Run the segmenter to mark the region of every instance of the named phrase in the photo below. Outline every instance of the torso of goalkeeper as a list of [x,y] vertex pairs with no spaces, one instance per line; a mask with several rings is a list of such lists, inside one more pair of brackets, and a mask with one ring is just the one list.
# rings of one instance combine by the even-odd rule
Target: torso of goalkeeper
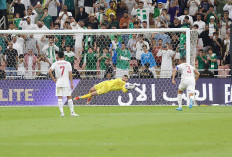
[[116,79],[114,79],[106,81],[104,81],[100,83],[95,85],[94,87],[99,95],[102,94],[107,93],[111,91],[117,91],[121,90],[125,93],[129,91],[125,88],[125,85],[127,83],[120,78]]

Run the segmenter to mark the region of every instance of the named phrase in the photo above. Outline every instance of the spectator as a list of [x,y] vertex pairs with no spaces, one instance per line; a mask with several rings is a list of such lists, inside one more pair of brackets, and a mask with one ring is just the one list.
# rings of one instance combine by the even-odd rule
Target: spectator
[[47,59],[45,54],[43,54],[38,58],[37,62],[38,66],[38,70],[41,72],[38,73],[39,79],[43,79],[48,77],[48,72],[51,65],[51,64],[48,59]]
[[97,68],[96,69],[97,57],[97,53],[95,52],[93,52],[93,48],[91,47],[89,47],[87,53],[85,53],[84,58],[84,63],[82,68],[84,69],[82,70],[93,70],[91,71],[86,72],[86,75],[94,75],[95,77],[96,73],[95,71]]
[[99,22],[96,18],[94,14],[89,14],[89,17],[85,24],[85,26],[88,26],[86,27],[91,26],[92,29],[98,29]]
[[117,19],[115,17],[113,13],[110,14],[110,19],[108,25],[106,27],[110,29],[112,29],[113,25],[114,26],[118,29],[119,29],[119,23]]
[[17,75],[20,76],[21,79],[23,79],[25,75],[25,70],[26,64],[24,59],[24,55],[19,55],[19,60],[17,66]]
[[197,11],[200,4],[200,0],[188,0],[187,7],[189,7],[189,15],[193,16],[196,12]]
[[219,29],[220,33],[220,38],[223,40],[224,39],[226,35],[226,32],[230,27],[231,22],[232,23],[230,18],[229,20],[229,12],[227,11],[225,11],[223,15],[224,16],[220,18],[219,25],[220,31]]
[[[214,54],[212,49],[208,49],[207,63],[210,65],[209,69],[215,70],[219,70],[218,69],[217,57],[215,53]],[[214,75],[218,75],[218,71],[214,71]]]
[[130,18],[128,15],[128,12],[129,11],[125,10],[123,16],[120,21],[120,29],[128,29],[129,28],[129,24]]
[[181,26],[180,22],[177,17],[173,20],[175,21],[169,25],[169,28],[181,28]]
[[199,36],[199,38],[202,38],[203,44],[203,51],[207,51],[210,45],[211,45],[211,41],[212,41],[209,36],[209,25],[206,25],[205,29],[206,30],[202,32]]
[[219,17],[216,11],[214,11],[214,7],[215,6],[211,5],[210,4],[209,9],[206,14],[204,18],[204,21],[205,19],[206,23],[210,23],[210,20],[213,16],[216,21],[217,23],[218,21],[218,17]]
[[93,9],[94,0],[84,0],[84,5],[86,13],[90,14],[94,14],[94,7]]
[[198,69],[201,69],[199,70],[204,69],[205,64],[207,60],[207,56],[205,52],[204,53],[202,49],[201,48],[198,52],[200,53],[197,55],[198,65]]
[[7,10],[7,2],[5,0],[1,0],[0,3],[0,19],[2,19],[2,17],[6,17],[5,18],[6,27],[8,27],[8,23]]
[[13,48],[13,43],[11,42],[8,43],[9,48],[4,51],[2,58],[6,65],[6,74],[7,78],[11,76],[15,76],[17,75],[16,68],[18,61],[18,54],[17,50]]
[[25,65],[26,72],[25,75],[26,79],[34,79],[34,77],[36,73],[34,71],[36,67],[37,62],[37,58],[34,54],[33,50],[32,49],[28,49],[28,53],[26,54],[24,58],[25,58],[26,67]]
[[143,35],[144,34],[140,34],[139,37],[138,41],[137,42],[134,46],[133,50],[136,51],[136,58],[138,62],[138,66],[140,67],[141,65],[141,54],[143,53],[143,49],[142,46],[145,45],[146,45],[148,50],[150,49],[148,42],[144,40]]
[[172,58],[174,54],[174,52],[173,51],[169,49],[169,45],[168,44],[164,44],[166,45],[162,47],[158,52],[157,56],[162,56],[161,69],[161,77],[164,78],[170,78],[172,74]]
[[154,11],[154,9],[150,8],[146,8],[144,7],[144,3],[140,1],[138,5],[138,8],[137,6],[133,8],[131,13],[132,17],[134,15],[138,16],[138,19],[141,21],[147,21],[148,27],[149,29],[149,17],[150,13],[153,13]]
[[181,22],[182,26],[184,24],[184,20],[187,15],[189,17],[189,21],[192,26],[193,24],[193,19],[191,15],[189,15],[189,9],[185,8],[187,9],[184,9],[184,15],[179,16],[177,17]]
[[113,76],[114,68],[111,63],[110,59],[106,59],[105,62],[106,67],[105,74],[105,78],[107,79],[111,79]]
[[129,16],[131,16],[131,12],[133,8],[136,4],[136,1],[132,0],[124,0],[124,2],[128,8],[128,12]]
[[153,73],[149,70],[150,66],[149,63],[147,63],[143,66],[145,66],[145,68],[140,74],[140,78],[154,78],[154,77]]
[[43,47],[42,51],[48,56],[48,59],[51,64],[55,62],[56,62],[56,51],[59,51],[59,49],[54,43],[54,38],[50,36],[49,39],[49,43]]
[[99,11],[99,12],[96,13],[97,20],[100,22],[100,26],[104,20],[104,11],[105,9],[101,7]]
[[99,12],[101,8],[102,9],[104,10],[106,7],[107,9],[107,2],[106,4],[105,0],[97,0],[95,4],[95,12]]
[[[153,35],[154,37],[153,38],[158,42],[159,39],[162,39],[163,43],[163,47],[166,43],[170,44],[171,42],[170,36],[164,33],[165,32],[159,32],[161,33],[157,33]],[[160,27],[163,28],[165,27]]]
[[161,28],[159,27],[164,26],[166,28],[168,28],[169,20],[170,22],[170,17],[167,13],[167,10],[165,9],[164,8],[160,15],[156,18],[155,23],[155,27],[157,28]]
[[128,49],[131,53],[131,57],[134,58],[136,57],[136,51],[134,51],[134,46],[136,45],[137,41],[137,34],[132,34],[132,38],[130,39],[129,40],[127,44],[127,47]]
[[200,72],[200,76],[198,77],[203,78],[213,78],[214,77],[214,73],[208,70],[209,68],[209,64],[205,64],[204,67],[204,71]]
[[20,37],[22,36],[18,35],[18,38],[17,36],[13,36],[12,38],[13,48],[17,50],[18,54],[18,56],[21,54],[25,55],[23,54],[25,53],[23,48],[24,46],[24,39]]
[[224,65],[230,64],[230,33],[229,31],[224,40],[225,50],[223,58]]
[[112,58],[113,65],[116,65],[117,58],[117,54],[116,50],[121,48],[121,42],[118,41],[118,38],[115,34],[114,39],[110,45],[110,50]]
[[158,52],[162,47],[162,43],[163,43],[162,39],[159,39],[158,41],[158,45],[155,44],[157,43],[154,43],[153,50],[152,52],[154,57],[155,57],[156,62],[158,67],[162,66],[161,65],[162,60],[162,56],[157,56]]
[[75,0],[65,0],[64,3],[65,7],[66,5],[68,9],[68,12],[71,12],[74,18],[75,16]]
[[[89,47],[94,47],[92,48],[96,49],[96,36],[94,35],[85,35],[83,41],[83,46],[85,51],[88,51]],[[88,29],[92,29],[91,24],[90,26],[89,24]]]
[[201,14],[198,13],[196,18],[197,20],[192,24],[195,25],[197,24],[198,26],[198,30],[197,30],[200,35],[205,29],[205,23],[206,22],[202,21],[202,17]]
[[88,16],[89,15],[85,12],[85,8],[81,6],[81,7],[78,8],[76,20],[77,22],[81,20],[83,21],[87,20]]
[[152,54],[152,53],[147,50],[147,46],[145,45],[142,46],[143,50],[144,53],[142,53],[141,58],[141,63],[145,70],[145,64],[148,63],[149,63],[150,67],[149,65],[149,70],[152,71],[154,77],[156,77],[156,71],[157,65],[155,60]]
[[[37,23],[43,15],[43,11],[44,11],[42,7],[41,3],[38,2],[36,6],[35,5],[34,9],[37,13],[37,15],[35,19],[35,23]],[[42,1],[43,0],[41,0],[41,1]]]
[[103,53],[101,53],[98,59],[98,61],[100,65],[100,69],[102,70],[106,70],[107,66],[106,68],[106,60],[111,60],[111,55],[107,52],[109,51],[107,47],[103,48]]
[[113,12],[115,19],[116,17],[116,10],[115,12],[116,9],[114,7],[114,3],[115,2],[111,1],[109,3],[109,7],[111,7],[106,10],[106,15],[108,18],[108,20],[110,20],[110,16]]
[[71,51],[71,47],[68,45],[65,47],[66,51],[64,51],[65,59],[67,61],[71,63],[72,69],[74,69],[74,61],[76,58],[74,52]]
[[40,16],[39,20],[43,22],[45,26],[49,29],[53,27],[53,23],[52,16],[51,17],[48,13],[48,8],[44,8],[43,10],[43,14]]
[[192,24],[190,23],[189,18],[188,16],[185,16],[182,26],[182,28],[192,28]]
[[17,3],[15,2],[16,0],[13,0],[11,6],[14,7],[14,17],[16,17],[16,13],[19,13],[19,18],[24,18],[22,17],[26,16],[25,8],[24,4],[21,3],[21,0],[17,0]]
[[128,8],[127,7],[123,1],[119,2],[119,0],[116,6],[117,6],[116,9],[116,13],[117,19],[119,22],[124,15],[124,12],[127,11],[128,13]]
[[158,6],[157,8],[154,8],[154,19],[155,19],[160,16],[163,10],[163,4],[164,3],[160,2],[159,1]]
[[[37,12],[32,8],[28,8],[27,11],[27,17],[30,17],[32,25],[33,24],[35,24],[35,20],[37,16]],[[24,18],[25,18],[25,17],[24,16]]]
[[174,19],[180,16],[181,16],[181,9],[178,4],[178,1],[174,0],[172,4],[173,5],[170,5],[168,12],[168,13],[170,16],[170,22],[173,23]]
[[67,19],[67,18],[72,17],[72,13],[70,12],[68,12],[68,8],[65,4],[63,7],[63,12],[62,10],[59,14],[59,18],[61,21],[61,25],[60,23],[61,26],[61,30],[64,26],[64,24]]
[[214,32],[217,32],[218,28],[217,29],[217,24],[216,24],[214,16],[212,16],[210,17],[209,28],[209,36],[212,37]]
[[29,35],[27,35],[29,36],[25,38],[26,51],[27,50],[29,49],[33,51],[36,56],[40,54],[40,48],[36,39],[35,39],[33,34]]
[[117,48],[119,49],[116,49],[117,55],[116,70],[116,78],[122,78],[123,75],[129,75],[129,62],[131,58],[131,56],[130,51],[126,49],[126,45],[125,42],[122,42],[121,45],[121,49]]
[[216,55],[218,60],[219,59],[223,59],[221,57],[222,44],[222,41],[219,37],[218,33],[214,32],[213,34],[213,38],[211,39],[213,39],[212,44],[213,51]]
[[31,0],[21,0],[21,3],[24,4],[26,10],[31,7]]
[[21,19],[19,13],[16,13],[15,17],[13,22],[14,22],[15,25],[18,30],[22,30],[21,26],[20,28],[19,25],[20,21],[21,23],[22,17]]
[[39,4],[41,5],[42,4],[42,0],[30,0],[32,6],[34,7]]
[[224,12],[225,11],[228,11],[229,13],[229,18],[232,19],[232,1],[227,1],[226,5],[223,7]]
[[52,15],[53,22],[55,22],[56,18],[57,20],[58,12],[58,7],[60,7],[60,5],[59,0],[47,0],[47,2],[45,6],[45,8],[48,8],[48,13],[51,17]]
[[19,26],[20,28],[21,26],[22,30],[34,30],[36,26],[34,25],[36,24],[31,23],[31,21],[30,17],[26,17],[28,18],[22,18],[24,19],[20,21]]

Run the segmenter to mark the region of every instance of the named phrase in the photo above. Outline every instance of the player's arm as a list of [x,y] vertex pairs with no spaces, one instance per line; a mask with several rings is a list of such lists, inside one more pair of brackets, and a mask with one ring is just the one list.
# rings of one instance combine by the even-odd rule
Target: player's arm
[[200,74],[196,68],[194,71],[195,77],[195,81],[197,81],[200,75]]
[[53,73],[52,75],[53,69],[51,67],[49,70],[49,74],[52,80],[56,83],[57,80],[54,78]]
[[176,73],[178,69],[177,68],[179,67],[175,67],[172,73],[172,83],[175,84],[176,84],[175,79]]

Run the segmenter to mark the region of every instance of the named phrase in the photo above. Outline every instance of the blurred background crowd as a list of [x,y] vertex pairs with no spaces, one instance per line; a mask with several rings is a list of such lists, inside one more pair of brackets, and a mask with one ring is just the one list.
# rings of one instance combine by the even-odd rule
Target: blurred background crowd
[[[198,32],[196,61],[195,65],[201,72],[201,77],[221,77],[229,74],[230,60],[230,53],[229,49],[230,41],[230,27],[232,16],[232,1],[204,0],[99,0],[0,0],[0,25],[1,29],[17,30],[73,30],[96,29],[119,29],[180,28],[189,28]],[[100,35],[82,34],[69,35],[17,34],[0,34],[0,54],[1,72],[0,74],[2,78],[10,78],[16,76],[22,79],[47,78],[47,72],[49,68],[57,59],[57,51],[65,51],[65,59],[71,63],[73,68],[73,73],[75,78],[94,77],[104,77],[109,79],[113,77],[120,77],[125,74],[129,75],[133,78],[170,78],[173,67],[178,64],[179,59],[186,56],[186,34],[183,32],[176,33],[172,32],[167,33],[155,32],[154,33],[132,34],[104,34]]]

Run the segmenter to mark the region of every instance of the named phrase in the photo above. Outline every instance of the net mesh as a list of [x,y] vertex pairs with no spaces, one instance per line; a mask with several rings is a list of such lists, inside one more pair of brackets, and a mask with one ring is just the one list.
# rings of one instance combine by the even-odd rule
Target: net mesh
[[[173,67],[175,67],[181,57],[186,57],[186,31],[172,32],[161,32],[123,33],[113,31],[109,33],[89,32],[77,33],[51,33],[41,34],[23,33],[11,34],[1,33],[0,38],[1,66],[1,79],[5,79],[8,84],[15,85],[15,82],[21,82],[25,92],[27,81],[35,85],[46,84],[47,89],[41,92],[45,95],[55,95],[55,92],[49,92],[49,88],[54,88],[54,83],[52,83],[48,74],[49,67],[57,60],[57,51],[65,51],[65,60],[71,63],[73,71],[73,78],[81,81],[76,83],[76,87],[73,93],[73,96],[81,95],[87,93],[92,86],[106,79],[112,79],[121,77],[126,74],[131,78],[130,82],[137,83],[138,87],[130,93],[124,95],[120,92],[112,92],[93,100],[92,104],[101,105],[119,104],[133,99],[130,105],[144,104],[148,105],[165,104],[169,105],[176,101],[176,85],[172,91],[169,86],[171,84],[170,79]],[[197,35],[195,32],[191,32],[191,64],[194,65],[195,60]],[[13,92],[14,93],[12,99],[17,99],[17,92],[14,92],[15,87],[12,86]],[[41,101],[37,99],[33,99],[34,104],[40,105]],[[0,89],[8,90],[1,83]],[[47,105],[50,105],[52,98],[46,98],[50,100]],[[9,102],[9,96],[7,93],[6,96]],[[111,97],[110,102],[106,97]],[[84,104],[81,100],[78,104]]]

